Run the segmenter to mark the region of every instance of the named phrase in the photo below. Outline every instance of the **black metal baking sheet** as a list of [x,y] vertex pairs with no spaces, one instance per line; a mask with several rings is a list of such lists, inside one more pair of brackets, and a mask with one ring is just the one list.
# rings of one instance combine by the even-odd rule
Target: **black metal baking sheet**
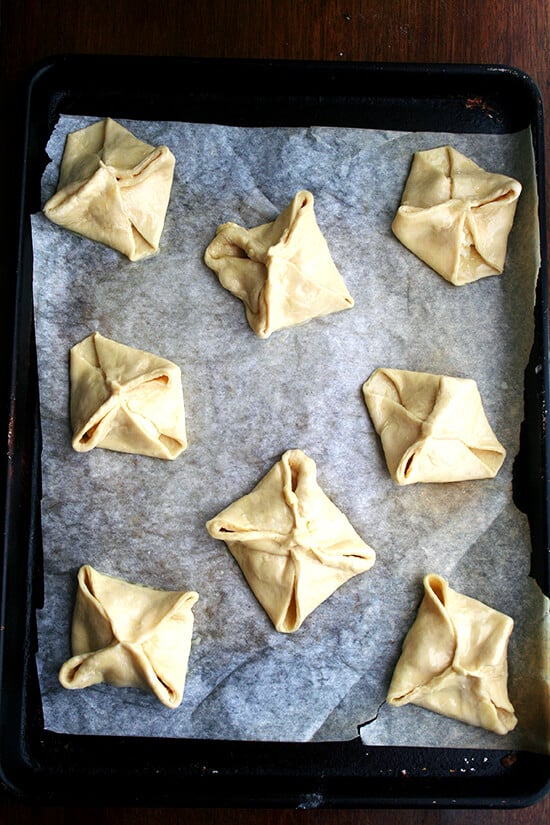
[[518,69],[502,66],[237,61],[137,57],[61,56],[40,64],[30,80],[21,123],[21,197],[16,268],[8,274],[13,282],[12,300],[4,310],[10,334],[7,439],[0,634],[0,769],[3,782],[17,794],[37,802],[204,806],[335,807],[517,807],[533,803],[550,789],[550,757],[524,752],[420,748],[364,747],[359,738],[341,743],[267,743],[60,735],[44,730],[35,661],[36,641],[35,612],[42,604],[40,516],[40,426],[33,328],[32,257],[29,216],[40,209],[40,178],[47,161],[44,147],[60,113],[141,119],[213,122],[240,125],[334,125],[419,131],[503,133],[532,127],[539,192],[542,266],[537,289],[534,345],[525,380],[525,419],[514,477],[515,503],[529,515],[533,543],[532,572],[545,592],[549,591],[548,485],[549,474],[546,426],[548,395],[548,303],[545,235],[543,117],[539,92],[530,78]]

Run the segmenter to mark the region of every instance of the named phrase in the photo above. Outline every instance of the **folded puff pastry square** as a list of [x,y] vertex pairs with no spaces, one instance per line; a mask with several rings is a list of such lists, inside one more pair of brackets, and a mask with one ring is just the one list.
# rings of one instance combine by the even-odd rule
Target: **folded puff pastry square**
[[463,285],[488,276],[502,273],[506,256],[508,237],[512,227],[517,203],[522,187],[518,181],[504,175],[487,172],[450,145],[415,153],[400,205],[392,224],[393,233],[407,248],[447,280],[456,285]]
[[147,257],[158,251],[171,191],[175,162],[172,152],[165,146],[155,147],[140,140],[120,124],[108,117],[87,127],[68,134],[61,165],[57,192],[44,204],[43,211],[51,221],[88,238],[116,249],[133,261]]
[[344,514],[335,506],[318,485],[315,462],[300,450],[288,450],[250,493],[236,501],[207,523],[207,530],[214,538],[223,540],[238,563],[254,594],[269,616],[278,631],[288,633],[296,631],[307,616],[348,579],[369,569],[375,563],[375,553],[358,535]]
[[473,379],[461,378],[395,369],[376,369],[363,386],[364,398],[376,431],[380,436],[389,472],[397,484],[404,485],[420,482],[446,482],[492,478],[498,473],[507,452],[497,439],[486,418],[477,384]]
[[78,572],[78,586],[72,624],[72,657],[63,664],[59,673],[59,680],[66,689],[79,689],[104,682],[117,687],[135,687],[151,692],[167,707],[176,708],[182,701],[188,666],[194,620],[192,609],[199,597],[195,591],[181,592],[157,590],[100,573],[89,565],[83,565]]
[[415,620],[404,640],[401,655],[394,670],[386,701],[394,707],[412,703],[445,716],[504,735],[515,727],[517,722],[513,707],[509,700],[507,686],[508,671],[507,654],[508,643],[513,627],[513,619],[473,598],[455,592],[442,577],[430,573],[424,579],[424,595]]
[[184,404],[180,368],[170,361],[153,354],[118,343],[95,332],[70,350],[70,413],[73,432],[72,445],[77,452],[87,452],[95,447],[171,460],[177,457],[187,446]]
[[285,210],[273,221],[248,230],[232,222],[220,225],[214,238],[205,251],[205,263],[217,274],[221,284],[229,291],[243,301],[248,322],[253,331],[261,338],[267,338],[275,330],[303,323],[313,318],[351,308],[354,303],[332,258],[326,241],[316,221],[313,195],[306,190],[298,192]]

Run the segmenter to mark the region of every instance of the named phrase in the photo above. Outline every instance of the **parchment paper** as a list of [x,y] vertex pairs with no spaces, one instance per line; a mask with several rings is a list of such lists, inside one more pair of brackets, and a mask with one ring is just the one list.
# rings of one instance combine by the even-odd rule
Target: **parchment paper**
[[[39,669],[46,728],[69,733],[298,741],[350,739],[360,730],[365,743],[538,748],[549,726],[542,671],[547,670],[547,602],[529,576],[530,542],[527,520],[512,503],[511,481],[523,412],[523,374],[532,343],[534,291],[539,264],[534,163],[529,132],[503,136],[423,134],[332,128],[240,128],[201,124],[121,122],[144,141],[168,145],[176,156],[175,178],[159,255],[139,263],[51,224],[42,214],[33,215],[34,289],[43,436],[43,528],[45,584],[45,608],[39,612]],[[254,486],[288,448],[301,448],[317,462],[319,484],[377,553],[375,567],[345,584],[292,635],[277,634],[224,544],[208,537],[204,522]],[[516,622],[509,649],[510,694],[520,720],[517,730],[503,738],[414,707],[380,709],[404,637],[414,618],[427,571],[442,574],[452,587],[511,615]],[[56,680],[59,667],[70,655],[70,629],[77,570],[85,562],[104,572],[157,588],[194,589],[199,593],[186,689],[182,705],[172,712],[139,690],[98,686],[78,691],[65,691]],[[509,454],[496,480],[398,488],[390,478],[362,398],[361,385],[379,365],[469,377],[477,380],[489,421]],[[390,231],[414,151],[450,143],[486,169],[515,176],[523,185],[504,274],[458,288],[447,283],[402,246]],[[301,187],[314,192],[316,216],[356,307],[259,340],[247,325],[242,303],[225,291],[201,258],[219,223],[231,220],[249,227],[274,219]],[[174,463],[97,449],[82,456],[70,446],[68,349],[96,329],[106,336],[174,360],[182,369],[190,447]],[[65,135],[95,119],[63,117],[52,135],[43,186],[43,203],[55,190]]]

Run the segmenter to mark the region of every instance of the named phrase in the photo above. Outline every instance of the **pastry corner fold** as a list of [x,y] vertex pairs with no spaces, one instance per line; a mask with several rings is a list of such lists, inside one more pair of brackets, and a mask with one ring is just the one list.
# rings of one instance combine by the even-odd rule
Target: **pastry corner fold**
[[441,576],[432,573],[423,577],[424,594],[415,619],[404,640],[400,657],[395,667],[387,695],[388,705],[399,706],[411,703],[445,716],[504,735],[516,727],[517,719],[508,695],[507,681],[508,673],[507,650],[514,623],[510,617],[473,598],[454,591]]
[[520,182],[506,175],[488,172],[451,146],[443,146],[415,153],[399,206],[392,224],[392,231],[402,244],[449,282],[458,287],[486,277],[503,273],[509,235],[513,225],[517,204],[522,188]]
[[125,345],[103,336],[96,331],[70,349],[70,415],[73,433],[72,446],[77,452],[87,452],[96,447],[121,452],[172,460],[187,448],[185,412],[180,368],[171,361],[151,353]]
[[313,194],[306,190],[300,190],[274,221],[247,230],[232,221],[218,226],[215,236],[205,251],[204,258],[206,265],[216,273],[222,286],[243,302],[248,323],[258,337],[267,339],[275,330],[305,323],[314,318],[351,308],[354,302],[331,256],[328,245],[315,218]]
[[207,530],[213,538],[223,540],[240,567],[253,593],[279,632],[294,633],[309,615],[339,587],[351,578],[370,569],[375,561],[376,553],[357,533],[347,518],[326,495],[318,484],[315,462],[301,450],[287,450],[251,492],[234,502],[207,523]]
[[380,437],[388,469],[393,480],[400,485],[422,482],[450,482],[494,478],[504,462],[506,451],[495,435],[487,419],[476,382],[472,379],[390,368],[377,368],[363,385],[363,396],[375,429]]
[[60,668],[59,681],[66,689],[81,689],[97,684],[106,683],[116,687],[132,687],[153,693],[162,704],[173,709],[181,704],[186,680],[194,620],[192,609],[199,597],[195,591],[172,591],[158,590],[101,573],[86,563],[78,571],[78,585],[73,616],[71,639],[72,655]]
[[167,146],[153,146],[139,139],[123,126],[111,118],[105,118],[67,136],[61,166],[57,192],[43,205],[43,212],[52,222],[87,238],[104,244],[124,254],[133,262],[152,256],[158,251],[169,202],[175,166],[175,157]]

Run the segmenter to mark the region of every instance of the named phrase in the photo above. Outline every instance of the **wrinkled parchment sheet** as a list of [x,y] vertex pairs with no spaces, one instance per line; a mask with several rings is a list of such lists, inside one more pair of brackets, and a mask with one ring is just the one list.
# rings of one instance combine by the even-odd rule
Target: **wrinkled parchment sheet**
[[[44,607],[39,613],[39,669],[46,728],[66,733],[294,741],[347,740],[360,733],[367,744],[404,744],[467,747],[539,747],[533,728],[543,734],[549,710],[541,698],[546,601],[529,576],[530,542],[527,520],[512,503],[511,481],[523,412],[523,375],[532,343],[534,291],[539,263],[533,155],[529,132],[503,136],[422,134],[338,128],[241,128],[199,124],[120,121],[143,141],[168,145],[177,157],[174,182],[159,255],[133,264],[118,253],[51,224],[41,213],[33,216],[34,288],[43,442]],[[377,554],[375,567],[345,584],[292,635],[278,634],[252,594],[226,546],[208,536],[204,523],[255,485],[288,448],[301,448],[317,462],[319,483]],[[414,707],[381,708],[402,643],[422,596],[422,577],[430,571],[443,575],[450,586],[512,616],[516,622],[509,650],[509,692],[521,722],[516,731],[503,738]],[[87,562],[102,572],[154,587],[199,592],[185,695],[180,708],[167,711],[151,694],[103,685],[76,691],[62,689],[56,675],[70,654],[70,628],[78,567]],[[458,288],[447,283],[402,246],[390,231],[414,151],[450,143],[486,169],[515,176],[523,185],[504,274]],[[380,365],[475,378],[489,421],[509,454],[496,480],[398,487],[391,481],[362,397],[361,384]],[[354,308],[258,339],[248,327],[242,303],[221,287],[216,276],[203,264],[203,253],[220,222],[233,221],[249,227],[274,219],[301,187],[313,191],[317,220],[355,303]],[[181,367],[190,447],[174,463],[100,450],[78,455],[70,444],[68,355],[70,347],[95,330],[120,342],[170,358]],[[96,119],[63,117],[52,135],[43,186],[43,202],[55,191],[65,135]]]

